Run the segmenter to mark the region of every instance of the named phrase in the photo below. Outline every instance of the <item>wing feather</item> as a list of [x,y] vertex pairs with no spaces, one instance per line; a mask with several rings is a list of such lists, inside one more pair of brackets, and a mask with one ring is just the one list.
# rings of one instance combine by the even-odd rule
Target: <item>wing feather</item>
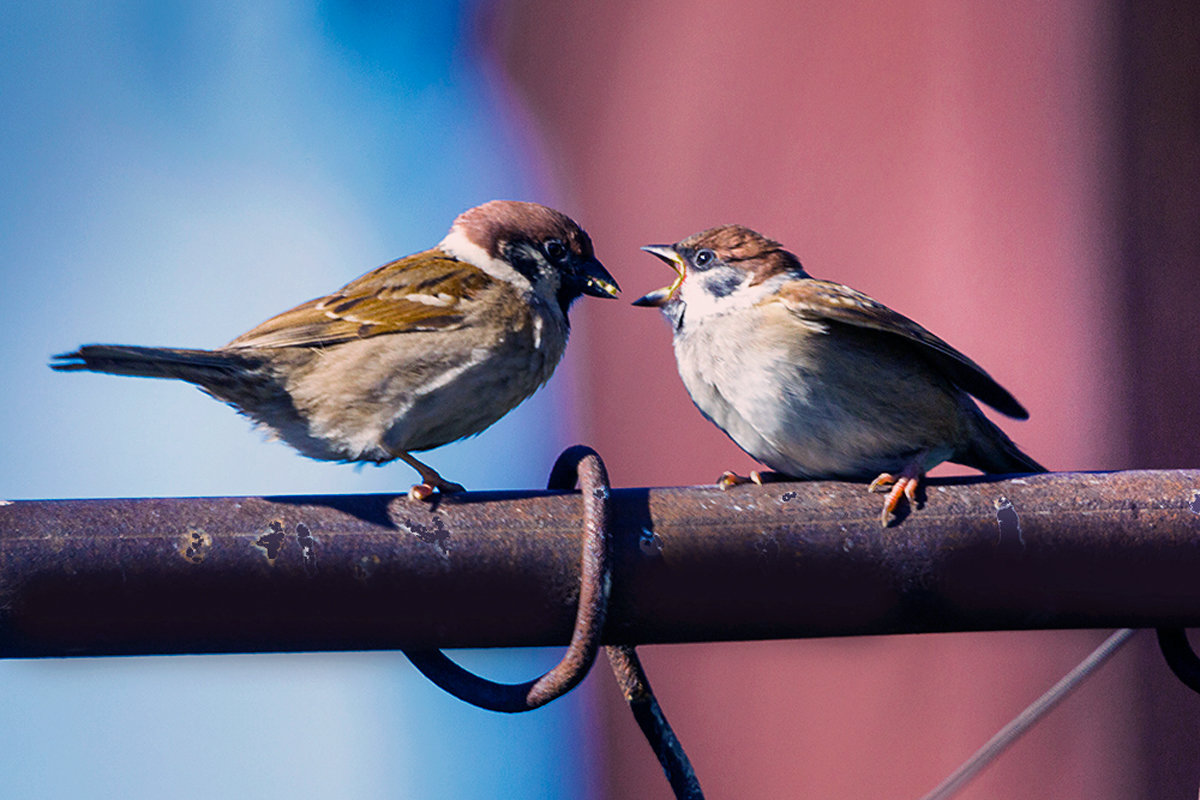
[[397,333],[454,329],[462,324],[471,300],[495,279],[472,265],[434,249],[393,261],[361,276],[330,295],[309,301],[269,319],[226,345],[230,349],[254,347],[320,347],[372,336]]
[[841,284],[815,279],[805,279],[788,282],[777,297],[793,314],[808,320],[839,323],[865,328],[900,337],[915,345],[945,376],[962,389],[1006,415],[1019,419],[1027,419],[1028,413],[1016,399],[971,359],[914,321],[888,308],[871,297]]

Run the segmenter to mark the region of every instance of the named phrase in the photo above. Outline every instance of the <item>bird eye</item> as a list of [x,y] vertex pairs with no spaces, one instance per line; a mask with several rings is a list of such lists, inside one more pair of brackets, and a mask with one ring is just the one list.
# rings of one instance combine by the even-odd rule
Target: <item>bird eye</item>
[[693,258],[693,263],[698,267],[703,267],[707,265],[716,257],[714,252],[710,249],[705,248],[696,252]]
[[544,243],[543,248],[548,258],[553,262],[559,263],[566,258],[568,250],[564,242],[558,239],[550,239]]

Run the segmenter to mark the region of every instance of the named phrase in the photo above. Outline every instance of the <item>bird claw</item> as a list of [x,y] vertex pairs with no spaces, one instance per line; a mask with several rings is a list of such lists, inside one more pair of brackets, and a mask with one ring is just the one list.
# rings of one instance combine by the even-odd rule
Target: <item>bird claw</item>
[[408,495],[409,499],[417,502],[426,501],[433,495],[435,488],[427,483],[413,485],[409,490]]
[[731,487],[751,482],[749,478],[739,475],[731,471],[726,471],[717,479],[716,484],[720,489],[724,490]]
[[446,495],[465,491],[464,487],[460,484],[445,480],[432,468],[416,459],[405,451],[395,449],[392,453],[393,457],[401,459],[416,470],[422,478],[422,482],[411,487],[408,493],[409,499],[420,502],[429,500],[437,490],[441,495]]
[[923,475],[919,467],[915,465],[909,465],[897,476],[887,473],[882,473],[869,484],[868,490],[876,493],[887,492],[880,517],[882,527],[888,527],[897,511],[902,497],[906,498],[913,509],[919,507],[918,493]]
[[891,486],[897,481],[896,477],[889,473],[882,473],[872,481],[868,487],[868,491],[874,493],[882,493],[890,490]]
[[753,483],[760,486],[764,485],[765,481],[764,475],[761,471],[755,470],[750,473],[748,477],[742,476],[730,471],[725,471],[717,480],[716,485],[723,490],[735,486],[749,483]]
[[408,496],[411,500],[419,502],[428,501],[437,490],[442,496],[465,491],[465,487],[460,484],[448,481],[438,477],[434,479],[426,479],[423,483],[414,485],[409,489]]

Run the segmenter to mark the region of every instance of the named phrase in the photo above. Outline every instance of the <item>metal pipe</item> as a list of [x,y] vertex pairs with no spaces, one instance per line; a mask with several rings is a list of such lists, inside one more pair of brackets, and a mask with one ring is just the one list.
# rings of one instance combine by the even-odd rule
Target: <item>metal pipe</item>
[[[453,494],[432,506],[389,495],[310,497],[20,501],[0,505],[0,657],[24,656],[502,646],[565,644],[570,638],[578,593],[582,498],[576,492],[509,492]],[[878,528],[878,499],[859,484],[824,482],[740,486],[724,491],[709,487],[613,490],[612,503],[615,569],[605,642],[643,643],[997,629],[1198,626],[1200,622],[1200,470],[1103,473],[1058,473],[1003,480],[980,478],[929,481],[927,504],[890,529]]]

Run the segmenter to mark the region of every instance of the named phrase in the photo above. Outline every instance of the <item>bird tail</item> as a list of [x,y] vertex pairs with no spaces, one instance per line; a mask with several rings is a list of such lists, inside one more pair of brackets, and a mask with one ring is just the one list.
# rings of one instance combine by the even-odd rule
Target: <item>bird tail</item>
[[81,346],[78,350],[53,356],[50,367],[59,371],[87,371],[118,375],[178,379],[204,386],[228,377],[233,371],[253,366],[253,357],[231,352],[117,345],[93,344]]
[[970,448],[962,458],[954,460],[987,473],[998,474],[1027,473],[1040,473],[1049,471],[1022,451],[1001,429],[980,413],[977,418],[980,429],[978,435],[973,438]]

